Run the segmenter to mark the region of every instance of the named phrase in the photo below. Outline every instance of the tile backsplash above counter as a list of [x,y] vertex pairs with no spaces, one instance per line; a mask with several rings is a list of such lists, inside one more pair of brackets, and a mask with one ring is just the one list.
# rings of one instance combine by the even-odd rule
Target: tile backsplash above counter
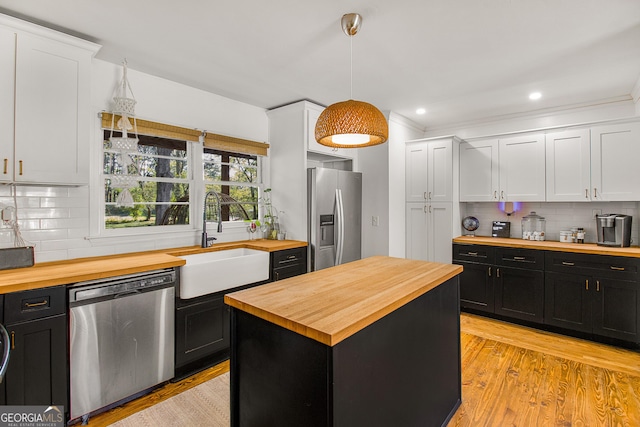
[[[524,202],[520,204],[520,209],[509,216],[500,210],[500,204],[496,202],[461,203],[461,217],[474,216],[479,220],[480,226],[474,233],[479,236],[491,236],[492,228],[492,221],[511,221],[511,238],[518,238],[522,236],[521,223],[522,217],[533,211],[546,219],[546,241],[560,241],[560,231],[571,229],[573,227],[584,227],[586,235],[585,243],[593,243],[597,242],[595,214],[601,214],[612,213],[629,215],[633,216],[632,227],[632,246],[640,243],[638,229],[640,218],[640,202],[587,202],[583,203],[547,202]],[[469,233],[460,226],[459,234],[464,235]]]

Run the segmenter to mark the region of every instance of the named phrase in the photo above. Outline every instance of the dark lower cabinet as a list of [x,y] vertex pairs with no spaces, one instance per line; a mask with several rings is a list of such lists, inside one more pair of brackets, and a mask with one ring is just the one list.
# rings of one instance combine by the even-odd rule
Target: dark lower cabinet
[[494,291],[495,295],[494,304],[494,313],[513,318],[539,323],[543,323],[544,307],[544,272],[537,270],[531,270],[508,267],[496,267],[494,282]]
[[545,323],[567,329],[630,342],[640,342],[640,287],[637,280],[638,264],[636,260],[627,258],[595,255],[547,253],[547,261],[551,271],[547,272],[545,278]]
[[307,247],[301,247],[299,248],[295,248],[272,252],[270,255],[270,263],[271,267],[270,274],[270,281],[277,281],[307,273]]
[[68,394],[67,332],[66,297],[65,286],[61,286],[6,294],[4,300],[5,325],[9,334],[11,350],[9,365],[2,385],[5,387],[6,405],[49,405],[64,406],[67,420],[69,407]]
[[463,266],[464,270],[459,276],[460,288],[460,302],[461,308],[463,308],[492,313],[494,312],[494,296],[493,273],[495,269],[493,265],[495,258],[495,248],[487,246],[453,244],[453,263],[458,264]]

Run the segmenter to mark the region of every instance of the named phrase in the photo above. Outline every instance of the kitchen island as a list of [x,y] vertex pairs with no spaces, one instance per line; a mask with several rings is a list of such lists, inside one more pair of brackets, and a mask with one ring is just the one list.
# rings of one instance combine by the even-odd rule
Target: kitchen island
[[231,306],[231,426],[390,426],[445,426],[461,402],[459,302],[457,276],[463,269],[459,266],[376,256],[254,288],[225,295],[225,302]]

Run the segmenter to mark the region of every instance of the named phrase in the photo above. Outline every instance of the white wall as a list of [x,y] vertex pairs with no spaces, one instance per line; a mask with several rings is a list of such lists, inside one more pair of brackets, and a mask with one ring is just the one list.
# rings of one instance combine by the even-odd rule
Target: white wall
[[[414,123],[392,112],[387,114],[389,125],[389,138],[387,143],[377,146],[363,148],[358,150],[358,168],[363,174],[363,229],[362,256],[385,255],[400,257],[404,257],[405,251],[405,141],[422,137],[422,130]],[[372,216],[380,217],[378,227],[372,225]]]
[[[90,198],[100,198],[103,189],[98,184],[95,188],[73,187],[15,186],[19,223],[24,238],[28,244],[35,244],[36,262],[40,262],[194,245],[199,244],[201,224],[196,220],[193,230],[186,232],[146,233],[132,237],[96,237],[91,224],[98,213],[90,211]],[[128,78],[137,101],[136,114],[141,118],[185,127],[202,129],[221,134],[258,141],[268,141],[268,119],[263,109],[129,69]],[[115,87],[121,80],[122,67],[95,59],[92,64],[92,96],[91,103],[94,115],[94,139],[86,142],[91,145],[91,174],[94,184],[99,182],[102,140],[97,112],[110,109]],[[218,237],[220,241],[239,240],[249,238],[244,227],[228,228]],[[14,204],[11,185],[1,185],[0,190],[0,209]],[[12,231],[4,224],[0,224],[0,247],[9,247],[13,245]]]

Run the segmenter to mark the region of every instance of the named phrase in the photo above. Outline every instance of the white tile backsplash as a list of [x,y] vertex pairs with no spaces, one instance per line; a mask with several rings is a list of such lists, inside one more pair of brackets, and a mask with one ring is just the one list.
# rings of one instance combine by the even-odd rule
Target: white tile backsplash
[[[532,211],[545,218],[546,222],[546,240],[558,241],[561,230],[568,230],[572,227],[583,227],[586,233],[585,242],[594,244],[597,240],[594,210],[599,210],[603,213],[612,213],[632,215],[632,245],[637,245],[640,241],[638,232],[640,217],[640,207],[638,202],[597,202],[575,203],[547,202],[523,202],[520,210],[509,216],[500,210],[498,203],[485,202],[481,203],[461,203],[461,214],[462,218],[469,215],[478,218],[480,225],[476,235],[491,236],[492,220],[511,221],[511,237],[518,238],[522,235],[521,219]],[[461,228],[460,234],[466,234],[465,230]]]

